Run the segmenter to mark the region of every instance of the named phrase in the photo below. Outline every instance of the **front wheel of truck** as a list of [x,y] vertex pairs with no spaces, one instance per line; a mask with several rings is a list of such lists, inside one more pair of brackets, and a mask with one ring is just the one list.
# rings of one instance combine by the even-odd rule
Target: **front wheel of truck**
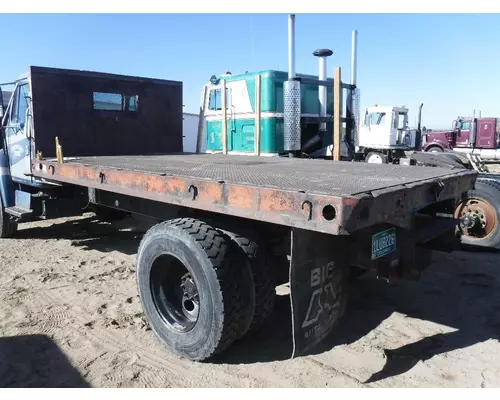
[[500,181],[486,180],[477,180],[475,188],[467,193],[467,198],[459,203],[455,210],[455,217],[462,220],[461,224],[457,228],[460,235],[462,244],[468,246],[489,248],[492,249],[500,249]]
[[10,216],[4,211],[4,207],[3,202],[0,195],[0,238],[9,238],[14,236],[17,231],[18,227],[18,223],[11,220]]
[[164,345],[175,354],[193,360],[201,361],[220,353],[245,334],[251,324],[254,311],[253,283],[249,266],[238,248],[229,237],[205,222],[189,218],[181,218],[158,224],[150,229],[144,236],[139,247],[137,259],[137,281],[139,296],[147,319],[153,331]]

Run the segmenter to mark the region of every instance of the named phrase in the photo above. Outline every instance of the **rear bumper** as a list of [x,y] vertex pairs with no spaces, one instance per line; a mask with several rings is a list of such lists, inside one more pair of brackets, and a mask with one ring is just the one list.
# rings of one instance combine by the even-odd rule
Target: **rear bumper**
[[[420,278],[421,274],[432,262],[431,254],[433,250],[450,252],[457,248],[461,240],[455,234],[455,227],[459,224],[459,220],[448,218],[441,218],[423,215],[418,215],[413,218],[413,223],[410,228],[406,229],[385,224],[374,226],[359,232],[352,236],[350,252],[351,256],[350,265],[369,270],[375,269],[379,277],[391,281],[399,279],[406,279],[415,280]],[[374,257],[374,239],[376,235],[393,229],[395,233],[394,249],[379,257]]]
[[386,223],[400,228],[411,229],[415,214],[429,206],[449,200],[459,200],[468,190],[472,189],[477,178],[477,171],[464,170],[451,173],[445,176],[433,179],[372,192],[360,195],[357,203],[345,217],[344,232],[349,234]]

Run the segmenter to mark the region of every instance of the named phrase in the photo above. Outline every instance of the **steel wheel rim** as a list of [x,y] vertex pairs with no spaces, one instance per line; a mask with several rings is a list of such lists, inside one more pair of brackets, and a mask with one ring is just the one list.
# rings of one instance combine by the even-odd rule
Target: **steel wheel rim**
[[184,333],[192,330],[198,321],[200,304],[198,289],[195,281],[191,274],[180,260],[174,256],[169,254],[165,254],[156,258],[152,265],[150,275],[150,289],[155,307],[157,312],[166,324],[173,330]]
[[[382,164],[382,157],[376,154],[375,154],[368,158],[368,163],[373,163]],[[378,161],[373,161],[376,160]]]
[[498,220],[494,208],[484,200],[476,198],[470,198],[464,203],[460,203],[456,209],[454,214],[455,218],[459,218],[464,221],[467,217],[473,221],[468,220],[460,224],[461,229],[469,238],[478,240],[488,238],[494,231],[498,224]]

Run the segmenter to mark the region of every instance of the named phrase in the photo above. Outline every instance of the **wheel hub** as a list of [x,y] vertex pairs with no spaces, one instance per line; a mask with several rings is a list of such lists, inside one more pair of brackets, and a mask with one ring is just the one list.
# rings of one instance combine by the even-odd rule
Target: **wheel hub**
[[196,319],[198,315],[199,309],[199,296],[197,288],[195,283],[190,273],[186,273],[181,279],[181,284],[180,286],[183,292],[182,299],[182,308],[184,313],[188,318],[192,318]]
[[200,308],[199,296],[196,283],[194,279],[182,262],[173,256],[169,255],[162,255],[155,260],[151,268],[150,277],[151,293],[158,313],[162,318],[173,330],[184,333],[193,329],[197,322]]
[[494,209],[492,208],[490,204],[480,199],[472,198],[460,204],[455,211],[455,218],[459,218],[461,221],[460,226],[463,232],[468,236],[475,238],[485,238],[493,232],[497,224],[497,221]]
[[369,157],[368,162],[369,163],[374,163],[381,164],[383,163],[382,158],[380,155],[373,155]]

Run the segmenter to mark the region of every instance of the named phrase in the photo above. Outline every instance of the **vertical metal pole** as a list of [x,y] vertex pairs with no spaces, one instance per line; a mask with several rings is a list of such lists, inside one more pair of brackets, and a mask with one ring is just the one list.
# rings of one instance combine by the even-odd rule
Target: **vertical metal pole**
[[284,124],[284,149],[288,154],[290,158],[300,154],[301,144],[301,101],[300,82],[294,80],[295,76],[295,14],[289,14],[288,23],[288,80],[283,83]]
[[223,78],[221,81],[221,94],[222,122],[222,142],[223,154],[227,154],[228,151],[227,146],[227,107],[226,102],[227,104],[226,93],[226,82]]
[[341,150],[342,134],[341,130],[342,126],[341,124],[342,112],[342,101],[341,96],[342,92],[341,79],[341,67],[336,67],[334,71],[334,77],[333,96],[334,100],[333,121],[333,160],[338,162],[341,158]]
[[199,115],[198,128],[197,135],[196,152],[198,155],[201,151],[201,145],[202,137],[204,126],[205,112],[205,108],[207,96],[208,89],[207,86],[204,86],[202,97],[200,105]]
[[56,151],[56,157],[59,164],[62,164],[63,162],[63,158],[62,147],[60,144],[58,137],[55,137]]
[[290,14],[288,20],[288,79],[290,80],[295,77],[295,14]]
[[[355,121],[354,102],[354,90],[358,90],[352,88],[347,91],[346,108],[346,140],[349,144],[354,145],[355,143],[355,130],[357,121]],[[357,82],[357,30],[353,30],[352,33],[351,63],[350,74],[351,72],[350,81],[350,85],[356,86]]]
[[[345,134],[346,138],[346,142],[352,145],[354,144],[355,132],[355,124],[354,101],[353,89],[347,89],[346,108],[346,129]],[[348,156],[351,156],[350,152]]]
[[261,76],[257,75],[255,78],[255,117],[254,132],[254,136],[255,154],[260,156],[261,130]]
[[[319,114],[321,118],[325,118],[327,114],[327,87],[322,85],[321,84],[318,88],[319,93],[320,110]],[[319,79],[325,82],[327,78],[326,67],[326,57],[319,57]],[[326,122],[320,122],[320,131],[326,131]]]
[[357,30],[353,30],[352,33],[352,39],[351,60],[351,85],[356,85],[357,83]]
[[[319,49],[315,51],[314,50],[313,55],[319,58],[319,80],[326,81],[327,79],[327,58],[333,54],[333,51],[326,49]],[[318,91],[320,109],[319,116],[324,119],[327,115],[327,87],[319,84]],[[326,131],[327,122],[320,122],[320,131]]]

